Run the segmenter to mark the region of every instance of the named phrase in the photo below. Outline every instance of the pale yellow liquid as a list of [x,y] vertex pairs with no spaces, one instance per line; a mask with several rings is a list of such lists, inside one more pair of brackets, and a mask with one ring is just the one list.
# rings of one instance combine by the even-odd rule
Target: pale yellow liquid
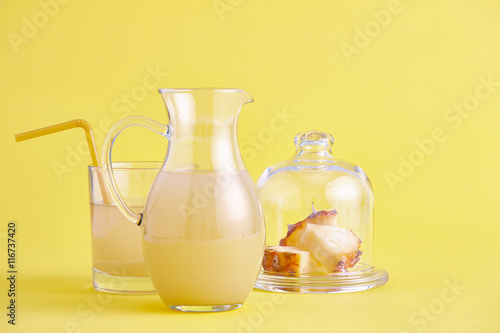
[[147,201],[144,217],[144,252],[151,279],[160,297],[167,305],[217,305],[240,304],[245,301],[252,289],[260,269],[265,239],[265,233],[261,209],[255,193],[253,182],[246,172],[239,171],[230,173],[209,171],[198,171],[194,172],[160,172]]
[[[146,265],[144,261],[142,245],[142,230],[136,225],[125,218],[115,205],[91,204],[92,230],[92,242],[93,268],[106,274],[118,276],[141,277],[148,277]],[[144,207],[133,207],[137,211],[142,211]]]

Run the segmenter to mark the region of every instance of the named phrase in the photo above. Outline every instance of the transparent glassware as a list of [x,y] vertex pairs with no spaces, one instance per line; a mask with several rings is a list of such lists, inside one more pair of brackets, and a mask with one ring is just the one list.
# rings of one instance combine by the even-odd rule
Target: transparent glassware
[[267,168],[258,179],[257,186],[259,191],[266,223],[266,246],[277,246],[287,234],[288,226],[303,220],[315,211],[336,211],[336,226],[353,232],[361,241],[359,261],[352,267],[338,271],[329,272],[320,266],[317,270],[301,274],[287,274],[261,270],[255,287],[266,290],[289,292],[322,293],[348,292],[368,289],[385,284],[389,278],[386,271],[373,267],[373,225],[374,195],[369,179],[360,167],[334,158],[332,154],[333,137],[329,134],[315,131],[299,133],[295,138],[296,152],[291,159]]
[[[102,176],[100,167],[88,166],[90,198],[93,277],[93,285],[95,289],[100,291],[119,294],[157,294],[149,277],[143,255],[141,230],[127,220],[121,213],[114,202],[108,202],[102,197],[106,190],[101,187],[100,177]],[[113,169],[117,185],[122,195],[135,209],[140,210],[144,208],[149,190],[161,166],[161,162],[113,162]]]
[[[247,93],[238,89],[205,88],[201,89],[161,89],[160,92],[165,102],[170,123],[166,125],[146,117],[135,116],[122,119],[113,126],[103,142],[102,159],[104,176],[110,195],[126,218],[141,227],[145,261],[151,280],[161,299],[168,306],[179,311],[206,312],[232,310],[241,306],[252,290],[260,270],[265,240],[265,230],[264,221],[256,187],[241,158],[236,135],[238,115],[242,106],[253,101]],[[143,126],[160,134],[169,140],[168,150],[159,172],[151,188],[143,210],[135,208],[121,195],[111,163],[111,149],[117,135],[124,129],[133,125]]]

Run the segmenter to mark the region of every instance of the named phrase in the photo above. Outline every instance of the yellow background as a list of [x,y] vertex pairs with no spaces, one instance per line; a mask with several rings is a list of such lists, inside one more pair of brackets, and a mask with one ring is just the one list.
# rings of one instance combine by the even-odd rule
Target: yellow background
[[[0,137],[2,157],[1,175],[0,332],[233,332],[500,332],[499,288],[500,138],[500,1],[250,1],[246,0],[168,1],[34,1],[0,0]],[[297,132],[314,129],[330,132],[336,138],[334,156],[359,164],[368,174],[375,189],[375,265],[388,271],[391,279],[384,287],[361,293],[330,295],[284,295],[254,291],[241,310],[217,314],[183,314],[168,310],[157,296],[132,297],[114,296],[87,322],[76,311],[80,304],[97,300],[99,293],[91,289],[91,261],[87,173],[88,155],[75,158],[64,174],[57,176],[53,164],[67,165],[68,150],[77,150],[84,133],[76,130],[15,144],[15,133],[77,118],[88,119],[97,131],[105,130],[126,113],[144,115],[166,122],[166,112],[156,88],[210,86],[238,87],[247,90],[256,100],[242,111],[239,126],[240,145],[245,145],[244,161],[255,181],[264,168],[289,157],[294,152],[293,137]],[[132,129],[119,138],[114,159],[162,160],[166,143],[146,130]],[[8,220],[17,220],[18,264],[18,314],[16,327],[7,326],[6,236]],[[428,142],[436,128],[445,137],[424,155],[414,141]],[[278,112],[290,114],[285,125],[262,141]],[[154,90],[145,90],[143,80],[153,71],[159,71]],[[466,103],[471,110],[460,116],[449,108]],[[48,16],[40,3],[58,4]],[[121,97],[135,93],[135,97],[125,109]],[[401,166],[411,158],[419,164],[412,170]],[[388,173],[402,177],[391,186]],[[488,90],[480,79],[493,81]],[[466,289],[449,289],[454,282]],[[427,318],[420,311],[431,311]]]

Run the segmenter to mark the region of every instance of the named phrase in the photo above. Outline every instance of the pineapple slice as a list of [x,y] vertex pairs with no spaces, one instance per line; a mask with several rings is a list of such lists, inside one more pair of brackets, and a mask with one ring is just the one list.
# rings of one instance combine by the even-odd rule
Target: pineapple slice
[[308,223],[302,231],[300,242],[304,248],[311,252],[315,259],[319,261],[328,272],[344,272],[349,268],[353,267],[359,260],[362,253],[359,249],[362,241],[350,230],[334,226],[320,225],[318,224]]
[[263,261],[263,266],[264,270],[271,272],[286,273],[287,275],[296,276],[300,274],[315,272],[317,268],[317,262],[313,257],[310,252],[304,251],[294,247],[284,246],[266,246]]
[[337,213],[336,209],[331,211],[315,211],[311,214],[305,219],[297,223],[288,225],[288,231],[286,237],[280,240],[279,245],[282,246],[293,246],[303,250],[305,250],[304,246],[300,243],[305,227],[309,224],[313,224],[329,226],[337,226]]

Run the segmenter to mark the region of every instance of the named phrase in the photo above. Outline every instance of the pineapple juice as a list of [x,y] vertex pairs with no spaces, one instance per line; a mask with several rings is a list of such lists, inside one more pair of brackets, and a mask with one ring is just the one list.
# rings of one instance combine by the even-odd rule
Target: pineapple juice
[[265,234],[260,204],[255,196],[251,194],[254,189],[254,184],[247,171],[210,171],[160,172],[150,193],[144,214],[144,251],[146,262],[153,285],[164,302],[171,305],[222,305],[243,303],[252,289],[260,269],[264,246]]
[[[127,220],[118,209],[115,205],[97,204],[91,203],[92,231],[91,235],[92,243],[92,250],[93,268],[96,270],[106,274],[116,276],[139,277],[147,277],[148,275],[144,260],[141,240],[142,236],[141,228]],[[133,207],[138,211],[142,211],[143,207]]]

